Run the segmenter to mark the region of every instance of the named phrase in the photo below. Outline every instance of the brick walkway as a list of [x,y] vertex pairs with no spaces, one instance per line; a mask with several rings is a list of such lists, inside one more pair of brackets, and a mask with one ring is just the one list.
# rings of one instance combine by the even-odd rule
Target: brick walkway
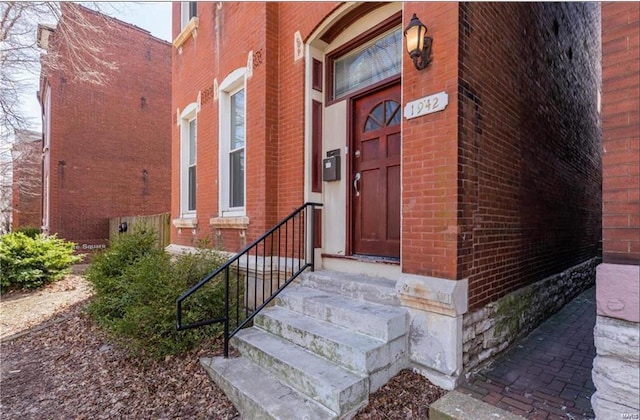
[[593,339],[593,330],[596,318],[595,299],[595,286],[578,296],[561,310],[493,362],[490,366],[471,377],[456,390],[469,394],[490,404],[531,419],[593,419],[594,415],[591,406],[590,399],[595,390],[591,377],[591,372],[595,351]]

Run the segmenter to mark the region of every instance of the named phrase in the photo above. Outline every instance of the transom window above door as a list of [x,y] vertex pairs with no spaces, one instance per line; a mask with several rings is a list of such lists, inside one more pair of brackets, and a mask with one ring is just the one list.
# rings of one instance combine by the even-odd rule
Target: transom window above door
[[402,38],[402,28],[398,27],[384,33],[341,56],[333,60],[333,99],[337,99],[386,79],[400,74],[401,70]]

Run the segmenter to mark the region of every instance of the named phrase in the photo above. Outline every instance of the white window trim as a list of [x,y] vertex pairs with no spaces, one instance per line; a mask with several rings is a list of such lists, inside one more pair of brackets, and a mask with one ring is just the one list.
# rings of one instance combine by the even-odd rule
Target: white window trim
[[[189,125],[191,121],[196,120],[196,197],[197,195],[197,145],[198,133],[197,110],[197,105],[195,102],[187,105],[180,115],[180,218],[185,219],[192,219],[196,217],[196,210],[188,210],[189,193],[188,190],[188,163],[189,155],[188,151],[189,141]],[[196,209],[197,207],[197,199],[196,201]]]
[[[226,77],[219,86],[219,179],[219,217],[231,217],[246,216],[247,195],[246,180],[248,167],[247,162],[248,153],[247,152],[248,140],[246,135],[247,119],[247,113],[246,66],[235,70]],[[245,156],[244,187],[244,207],[229,208],[229,158],[230,127],[227,123],[230,115],[231,96],[243,89],[245,92],[244,110],[245,120],[245,139],[244,150]]]
[[42,229],[47,235],[49,231],[50,221],[50,153],[49,153],[51,133],[51,87],[47,83],[45,94],[45,101],[43,120],[44,136],[43,155],[44,161],[47,166],[44,170],[45,172],[43,189],[42,212]]
[[189,24],[193,18],[198,16],[190,17],[190,9],[191,5],[189,1],[182,1],[180,4],[180,12],[181,26],[181,30],[184,30]]
[[51,87],[47,84],[45,95],[44,120],[43,126],[44,128],[44,145],[43,149],[48,150],[50,146],[51,128]]
[[48,234],[49,228],[49,223],[50,215],[49,209],[50,181],[48,173],[44,176],[43,195],[43,209],[42,224],[41,228],[45,234]]
[[189,13],[190,7],[189,2],[180,2],[180,26],[181,30],[177,37],[173,40],[173,44],[180,54],[182,53],[182,46],[190,37],[196,38],[197,34],[197,30],[199,25],[199,19],[196,15],[187,20]]

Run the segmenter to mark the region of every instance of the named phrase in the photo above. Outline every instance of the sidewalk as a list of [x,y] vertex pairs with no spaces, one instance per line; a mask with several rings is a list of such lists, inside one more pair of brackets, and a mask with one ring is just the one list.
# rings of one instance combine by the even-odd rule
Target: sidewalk
[[592,362],[595,356],[593,333],[596,318],[595,295],[595,286],[578,296],[561,310],[493,362],[490,366],[472,376],[458,387],[457,390],[500,408],[531,419],[593,419],[594,415],[591,406],[590,399],[595,390],[591,377]]

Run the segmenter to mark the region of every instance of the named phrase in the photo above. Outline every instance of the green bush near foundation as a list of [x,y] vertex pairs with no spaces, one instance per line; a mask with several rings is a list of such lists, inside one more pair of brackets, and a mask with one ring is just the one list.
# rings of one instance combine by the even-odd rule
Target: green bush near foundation
[[[94,285],[95,295],[88,309],[98,323],[106,328],[135,355],[146,355],[158,358],[190,350],[205,338],[218,334],[223,329],[221,324],[185,331],[176,331],[176,300],[178,296],[224,262],[226,258],[216,251],[202,249],[193,254],[187,254],[174,258],[155,246],[155,230],[145,226],[133,226],[133,232],[117,239],[108,250],[96,256],[87,271],[87,278]],[[190,298],[184,309],[189,319],[198,320],[221,316],[224,305],[224,283],[213,281]]]

